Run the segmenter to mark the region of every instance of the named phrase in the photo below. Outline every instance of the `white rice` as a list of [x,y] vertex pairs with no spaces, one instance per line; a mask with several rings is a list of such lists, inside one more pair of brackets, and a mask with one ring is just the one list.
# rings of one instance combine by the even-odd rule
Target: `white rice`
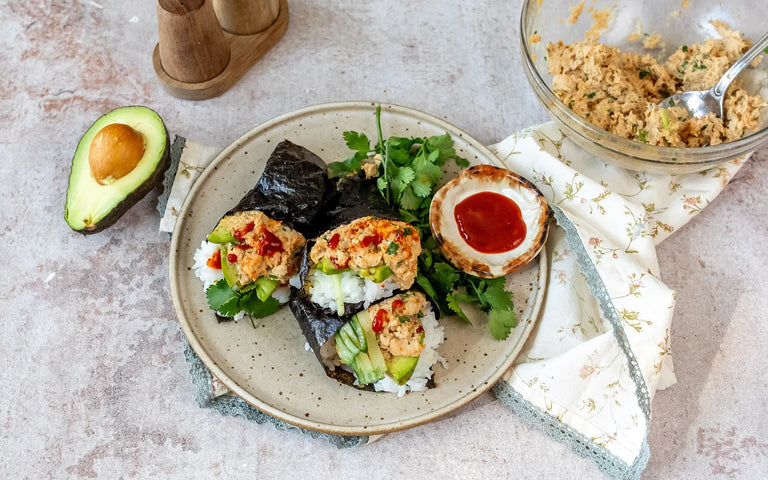
[[439,362],[445,367],[447,366],[446,361],[437,351],[444,339],[444,332],[443,327],[439,325],[432,310],[430,305],[426,305],[426,315],[420,319],[424,330],[424,342],[425,348],[421,353],[413,374],[407,382],[403,385],[399,385],[388,376],[373,384],[374,390],[397,393],[398,398],[402,396],[408,391],[422,391],[427,390],[427,384],[433,373],[431,369],[433,365]]
[[312,270],[309,274],[307,280],[311,300],[316,304],[335,311],[337,310],[337,279],[331,277],[341,277],[341,288],[345,303],[354,303],[363,302],[364,308],[368,308],[375,301],[392,295],[398,286],[391,278],[379,283],[362,278],[353,271],[349,270],[329,276],[318,270]]
[[271,296],[277,300],[281,304],[287,303],[290,297],[290,287],[286,285],[287,286],[280,286],[276,287]]
[[207,261],[216,251],[220,249],[220,245],[208,242],[204,240],[194,254],[194,262],[193,269],[196,276],[203,281],[205,291],[208,287],[212,284],[219,280],[224,279],[223,273],[221,269],[213,269],[207,266]]
[[[207,261],[216,251],[220,249],[220,245],[203,240],[193,256],[194,261],[193,270],[195,274],[203,283],[203,291],[216,282],[224,279],[223,272],[221,269],[215,269],[211,268],[207,265]],[[273,291],[272,296],[281,304],[287,303],[290,297],[290,286],[279,286]],[[300,282],[298,274],[288,279],[291,286]],[[245,314],[242,310],[236,314],[233,318],[238,321],[243,318]]]

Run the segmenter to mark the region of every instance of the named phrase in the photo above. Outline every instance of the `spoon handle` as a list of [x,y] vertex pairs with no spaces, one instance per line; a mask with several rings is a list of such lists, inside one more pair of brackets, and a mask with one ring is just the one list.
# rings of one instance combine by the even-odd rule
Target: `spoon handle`
[[712,93],[714,97],[719,98],[723,97],[730,83],[737,77],[739,73],[753,61],[768,45],[768,33],[767,33],[759,40],[732,65],[718,82],[712,89]]

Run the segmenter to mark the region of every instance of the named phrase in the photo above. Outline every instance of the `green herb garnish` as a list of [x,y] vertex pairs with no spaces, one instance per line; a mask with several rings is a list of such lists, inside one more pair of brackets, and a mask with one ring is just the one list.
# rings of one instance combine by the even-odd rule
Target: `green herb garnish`
[[248,289],[234,290],[229,286],[225,280],[220,280],[206,288],[206,295],[210,308],[223,316],[229,317],[233,317],[242,310],[250,316],[252,323],[254,318],[262,318],[272,314],[276,311],[280,304],[277,300],[270,296],[267,300],[262,302],[257,295],[257,289]]
[[[469,161],[456,155],[453,140],[448,133],[426,138],[382,137],[380,119],[381,111],[379,106],[376,111],[376,119],[379,138],[373,149],[365,135],[353,132],[345,132],[344,137],[351,149],[361,158],[377,152],[382,156],[377,186],[381,194],[398,213],[401,219],[409,223],[420,231],[422,242],[422,252],[418,260],[418,271],[416,282],[434,302],[442,315],[455,315],[469,324],[469,320],[461,304],[475,304],[488,315],[489,329],[493,337],[499,340],[506,339],[517,323],[511,292],[505,291],[505,278],[485,279],[465,274],[449,263],[438,247],[429,227],[429,205],[442,176],[442,167],[448,159],[465,168],[469,166]],[[342,166],[331,168],[343,172],[353,172],[354,161],[347,159]],[[386,253],[395,253],[399,245],[391,242]],[[402,233],[410,235],[407,227]]]

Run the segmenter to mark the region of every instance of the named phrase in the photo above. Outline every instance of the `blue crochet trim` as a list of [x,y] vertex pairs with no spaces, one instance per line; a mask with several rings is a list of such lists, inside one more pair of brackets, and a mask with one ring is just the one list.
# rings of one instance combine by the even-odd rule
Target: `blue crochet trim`
[[295,430],[316,439],[323,439],[340,449],[354,447],[368,443],[369,439],[367,436],[348,436],[334,435],[312,431],[291,425],[275,418],[257,409],[232,393],[214,397],[210,373],[199,357],[190,346],[184,334],[180,330],[180,335],[183,341],[185,358],[189,366],[190,375],[195,392],[195,400],[200,408],[211,408],[221,414],[228,416],[239,416],[260,424],[269,423],[279,430]]
[[[603,447],[597,444],[580,432],[565,424],[526,400],[505,381],[500,381],[493,388],[494,393],[505,404],[509,406],[523,419],[539,427],[549,436],[555,440],[569,444],[575,453],[594,462],[601,471],[617,479],[639,479],[650,458],[650,451],[647,440],[647,427],[640,451],[634,462],[630,465]],[[565,230],[567,243],[576,254],[581,271],[586,277],[590,292],[596,297],[600,310],[612,326],[616,340],[626,357],[630,376],[636,385],[636,393],[639,405],[646,419],[646,426],[650,421],[650,397],[646,383],[636,359],[632,352],[620,319],[604,283],[582,243],[575,225],[571,222],[560,208],[551,206],[559,226]]]

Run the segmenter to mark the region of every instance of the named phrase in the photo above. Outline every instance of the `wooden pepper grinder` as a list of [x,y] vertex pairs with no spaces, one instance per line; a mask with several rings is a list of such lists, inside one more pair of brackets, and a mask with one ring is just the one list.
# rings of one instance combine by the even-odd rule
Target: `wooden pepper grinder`
[[288,11],[287,0],[158,0],[157,14],[158,18],[159,41],[153,54],[153,62],[156,73],[164,88],[173,95],[184,99],[201,100],[221,95],[246,73],[283,35],[288,26]]

